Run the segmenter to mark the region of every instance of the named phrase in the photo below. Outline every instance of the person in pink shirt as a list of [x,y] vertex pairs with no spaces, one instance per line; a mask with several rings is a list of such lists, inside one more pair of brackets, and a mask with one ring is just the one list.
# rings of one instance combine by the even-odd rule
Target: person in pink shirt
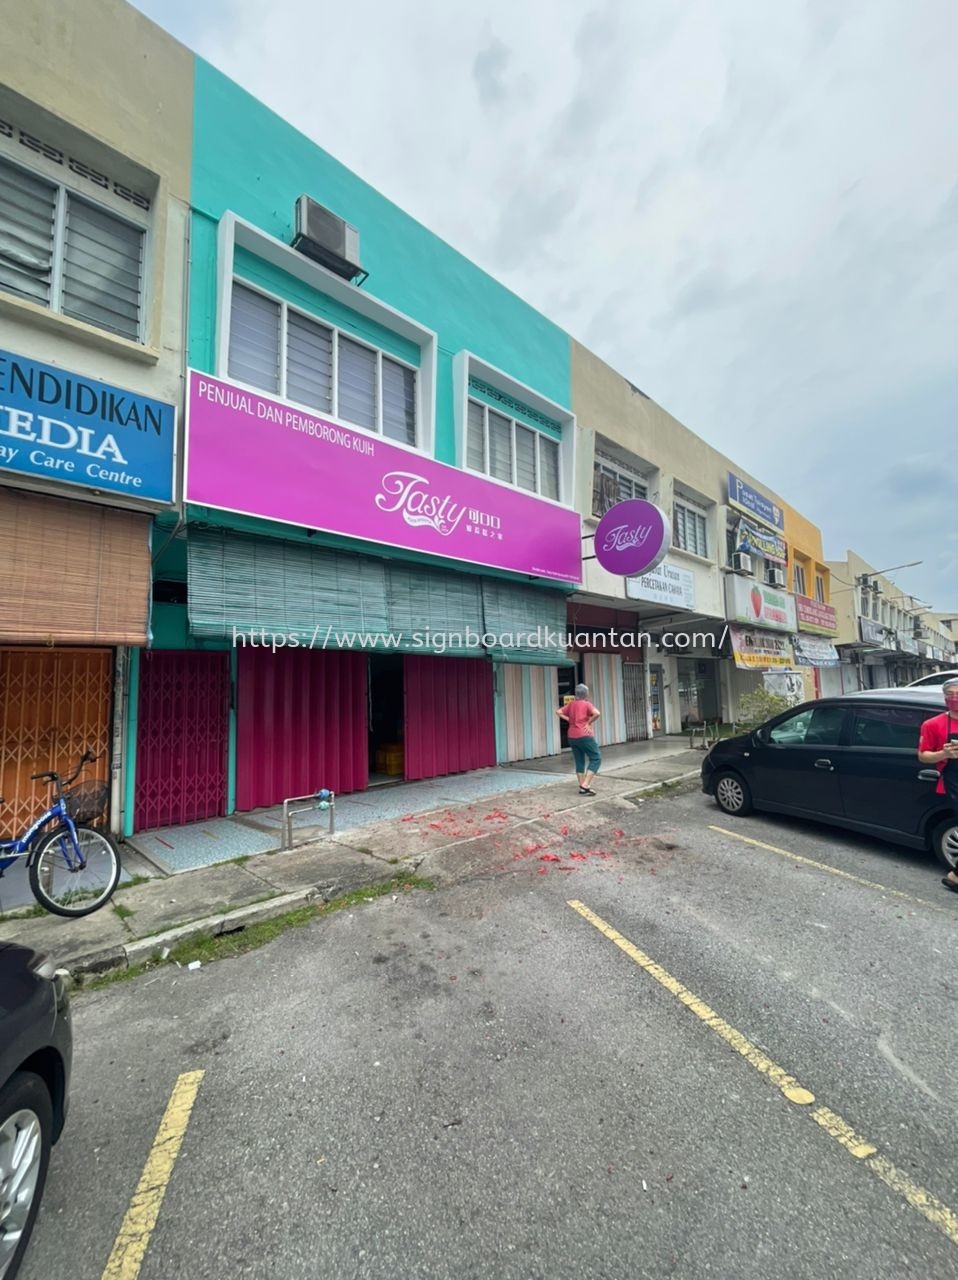
[[574,760],[580,795],[595,795],[590,783],[601,767],[601,756],[593,731],[593,725],[600,716],[600,712],[588,699],[589,691],[586,685],[580,684],[575,687],[575,696],[571,702],[557,710],[558,717],[568,723],[568,739]]

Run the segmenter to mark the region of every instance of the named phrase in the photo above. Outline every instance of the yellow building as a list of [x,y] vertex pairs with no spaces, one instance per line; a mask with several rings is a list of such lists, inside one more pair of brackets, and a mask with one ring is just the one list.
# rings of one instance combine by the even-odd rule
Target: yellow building
[[812,698],[841,692],[839,654],[832,641],[839,635],[836,611],[831,602],[832,585],[830,568],[825,559],[821,530],[792,507],[783,502],[784,532],[788,558],[788,577],[795,603],[797,629],[794,639],[795,660],[800,663],[805,685],[805,697]]

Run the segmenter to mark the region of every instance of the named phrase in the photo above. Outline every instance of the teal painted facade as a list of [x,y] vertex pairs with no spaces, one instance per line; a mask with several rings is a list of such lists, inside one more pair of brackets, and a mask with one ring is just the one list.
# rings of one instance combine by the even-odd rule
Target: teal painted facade
[[[571,410],[570,342],[567,334],[205,61],[194,57],[194,97],[189,264],[187,363],[200,372],[216,373],[220,222],[228,212],[288,246],[293,239],[296,200],[306,194],[359,229],[362,267],[369,274],[360,291],[436,334],[433,457],[454,466],[456,458],[453,361],[462,350],[566,410]],[[356,312],[242,246],[235,247],[233,277],[415,367],[422,368],[422,353],[415,342]],[[228,641],[198,639],[190,633],[186,604],[153,605],[151,648],[169,650],[230,649]],[[186,545],[173,512],[156,518],[154,581],[187,583]],[[186,526],[199,522],[286,540],[307,541],[305,529],[190,505],[182,514]],[[139,654],[131,661],[127,748],[124,773],[125,835],[134,833]],[[506,404],[479,385],[469,393],[554,438],[561,438],[563,426],[520,403]],[[370,543],[320,532],[308,536],[309,546],[369,554]],[[227,814],[236,811],[236,706],[230,713]],[[374,554],[437,567],[433,556],[376,546]],[[459,572],[516,581],[516,575],[478,565],[458,564]],[[500,756],[507,740],[499,697],[495,709]],[[540,580],[535,584],[565,594],[574,589],[568,584]],[[236,653],[232,654],[233,689],[236,685]]]
[[370,273],[363,290],[438,333],[436,459],[455,463],[452,358],[465,349],[567,409],[572,404],[569,336],[201,58],[195,58],[190,314],[188,351],[192,368],[214,372],[216,256],[216,228],[228,210],[287,244],[292,240],[295,200],[305,193],[359,229],[362,265]]

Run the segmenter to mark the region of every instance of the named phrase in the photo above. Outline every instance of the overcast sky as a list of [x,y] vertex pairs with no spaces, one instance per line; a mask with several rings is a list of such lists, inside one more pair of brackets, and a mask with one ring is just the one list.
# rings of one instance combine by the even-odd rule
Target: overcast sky
[[308,0],[136,0],[139,8],[306,133],[346,165],[580,340],[701,436],[768,484],[822,527],[828,558],[856,549],[878,570],[918,559],[922,565],[892,574],[899,587],[958,614],[958,508],[951,483],[958,474],[958,5],[952,0],[626,0],[590,6],[580,0],[350,0],[342,5]]

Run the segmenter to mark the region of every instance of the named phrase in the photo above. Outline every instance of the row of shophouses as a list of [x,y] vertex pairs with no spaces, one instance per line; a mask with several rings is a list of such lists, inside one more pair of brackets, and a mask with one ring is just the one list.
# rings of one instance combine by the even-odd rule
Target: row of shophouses
[[[821,531],[737,459],[724,457],[623,377],[215,69],[119,0],[0,0],[8,82],[0,85],[0,778],[4,831],[22,825],[44,797],[29,775],[70,765],[89,744],[110,763],[112,828],[121,835],[258,808],[323,787],[354,793],[391,778],[421,779],[554,754],[565,747],[554,708],[583,679],[602,709],[602,743],[626,742],[736,719],[741,696],[761,684],[809,697],[872,684],[898,683],[955,662],[953,633],[855,554],[826,561]],[[671,519],[672,545],[660,567],[642,578],[615,577],[594,558],[593,531],[610,504],[636,496],[655,502]]]

